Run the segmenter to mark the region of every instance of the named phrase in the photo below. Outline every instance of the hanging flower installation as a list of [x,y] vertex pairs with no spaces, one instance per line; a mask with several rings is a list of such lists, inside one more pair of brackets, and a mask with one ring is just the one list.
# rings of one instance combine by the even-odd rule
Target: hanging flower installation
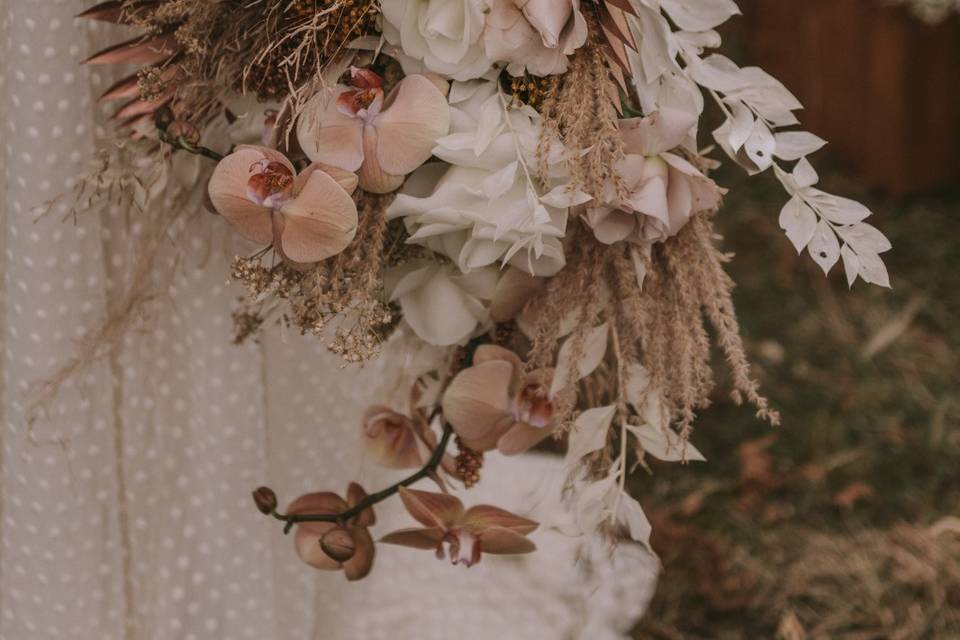
[[[823,191],[808,157],[826,142],[796,126],[799,103],[783,85],[757,67],[743,67],[715,52],[721,39],[714,29],[739,12],[733,0],[343,0],[237,3],[202,0],[114,0],[89,9],[82,17],[140,27],[145,34],[91,57],[90,64],[135,63],[141,71],[110,89],[104,99],[126,101],[117,112],[116,140],[83,191],[87,202],[123,193],[165,232],[175,219],[207,206],[260,251],[236,257],[231,274],[250,294],[236,314],[235,342],[246,341],[270,321],[281,321],[327,342],[348,363],[384,357],[406,395],[403,407],[377,396],[356,420],[358,443],[376,464],[411,472],[402,481],[369,494],[353,483],[344,497],[325,490],[299,497],[281,512],[272,490],[255,491],[257,507],[292,530],[296,552],[310,566],[360,580],[374,565],[373,507],[397,495],[420,526],[387,534],[380,542],[424,549],[469,568],[487,554],[531,553],[537,522],[486,504],[467,508],[453,493],[482,481],[484,456],[505,454],[524,465],[522,453],[550,439],[566,441],[571,510],[582,533],[648,543],[650,527],[637,501],[625,491],[625,476],[648,456],[670,461],[703,460],[691,440],[694,421],[714,390],[711,335],[730,363],[733,399],[752,404],[761,420],[780,420],[750,374],[713,225],[726,190],[711,178],[707,144],[752,175],[772,171],[788,195],[778,220],[789,241],[828,273],[841,261],[846,279],[890,286],[880,255],[891,247],[861,204]],[[701,129],[707,102],[717,105],[724,121],[713,132]],[[439,493],[411,487],[432,480]]]

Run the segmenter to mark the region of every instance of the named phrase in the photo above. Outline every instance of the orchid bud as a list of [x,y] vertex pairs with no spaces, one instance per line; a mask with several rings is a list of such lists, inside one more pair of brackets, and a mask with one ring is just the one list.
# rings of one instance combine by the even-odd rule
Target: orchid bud
[[167,129],[176,119],[176,117],[173,111],[167,104],[155,111],[154,119],[156,127],[161,130]]
[[273,490],[266,486],[257,488],[252,494],[255,503],[259,511],[266,515],[273,513],[277,506],[277,497]]
[[189,144],[194,145],[198,144],[200,140],[200,132],[197,127],[190,123],[182,120],[174,120],[167,128],[168,135],[175,140],[181,138]]
[[341,527],[335,527],[324,534],[320,541],[321,548],[329,557],[338,562],[345,562],[351,559],[356,553],[356,543],[352,535],[345,529]]

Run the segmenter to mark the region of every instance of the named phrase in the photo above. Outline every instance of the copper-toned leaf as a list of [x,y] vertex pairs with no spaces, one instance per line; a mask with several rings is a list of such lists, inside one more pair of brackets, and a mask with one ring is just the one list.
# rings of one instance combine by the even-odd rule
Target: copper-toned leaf
[[157,64],[167,60],[175,54],[177,47],[175,36],[171,34],[164,34],[155,37],[146,39],[140,37],[120,43],[97,53],[86,60],[84,64],[96,65],[105,64],[131,64],[148,65]]
[[123,105],[112,117],[113,119],[122,120],[148,114],[152,114],[165,104],[171,100],[173,96],[173,90],[171,89],[160,97],[158,100],[150,101],[145,101],[137,98]]
[[116,23],[120,23],[123,18],[124,10],[124,2],[121,0],[111,0],[106,2],[102,2],[78,14],[77,18],[102,21]]

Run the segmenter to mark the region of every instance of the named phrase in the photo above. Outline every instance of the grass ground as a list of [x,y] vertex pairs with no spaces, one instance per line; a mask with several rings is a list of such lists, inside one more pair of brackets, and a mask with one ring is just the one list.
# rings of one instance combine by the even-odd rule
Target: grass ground
[[693,440],[710,462],[685,466],[660,466],[635,487],[655,525],[654,545],[665,564],[660,589],[636,638],[905,638],[960,638],[960,229],[960,189],[898,202],[863,192],[837,171],[823,176],[827,190],[860,198],[875,210],[873,222],[889,236],[895,248],[885,256],[894,289],[890,291],[858,283],[848,292],[839,264],[828,280],[806,255],[798,257],[778,227],[777,216],[785,198],[771,176],[745,180],[726,170],[717,179],[733,188],[719,220],[725,248],[737,254],[729,268],[739,286],[735,295],[747,343],[766,392],[783,413],[783,425],[775,430],[755,420],[749,410],[732,405],[718,389],[715,405],[701,416]]

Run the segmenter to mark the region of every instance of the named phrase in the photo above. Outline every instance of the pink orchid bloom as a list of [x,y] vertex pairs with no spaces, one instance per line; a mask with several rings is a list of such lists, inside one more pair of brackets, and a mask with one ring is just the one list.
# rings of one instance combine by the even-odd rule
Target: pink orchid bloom
[[253,242],[264,245],[272,244],[280,255],[294,263],[315,263],[343,251],[354,238],[358,221],[356,206],[350,195],[356,186],[357,176],[336,168],[314,163],[298,175],[294,167],[282,153],[266,147],[242,145],[218,163],[207,188],[214,208],[244,237]]
[[376,405],[367,409],[362,420],[362,440],[366,453],[379,464],[385,467],[397,469],[422,467],[429,458],[431,450],[425,446],[423,436],[423,429],[411,418],[387,407]]
[[297,135],[301,147],[311,160],[358,172],[360,188],[373,193],[388,193],[398,188],[406,176],[425,162],[431,155],[437,140],[449,132],[450,110],[444,94],[433,80],[423,75],[411,75],[401,80],[390,94],[384,98],[383,79],[371,70],[353,68],[350,86],[340,85],[321,91],[307,104],[298,122]]
[[508,61],[508,72],[514,75],[521,75],[526,71],[539,77],[565,72],[567,68],[567,57],[586,43],[588,32],[587,22],[580,8],[580,0],[487,0],[490,8],[484,33],[484,43],[487,54],[491,59]]
[[[362,440],[366,453],[378,463],[385,467],[397,469],[423,467],[431,457],[438,444],[437,434],[430,428],[430,420],[426,408],[419,404],[425,388],[419,380],[411,386],[408,401],[408,416],[381,405],[372,406],[367,409],[361,422]],[[444,453],[440,462],[442,470],[453,477],[459,477],[453,457]],[[434,479],[441,482],[438,474]]]
[[554,373],[553,369],[538,369],[525,374],[523,362],[512,351],[493,345],[482,345],[476,350],[472,365],[459,373],[448,387],[442,401],[443,415],[467,446],[478,451],[485,451],[496,448],[506,455],[514,455],[526,451],[552,434],[557,425],[557,418],[565,414],[573,405],[573,389],[567,389],[551,397],[550,389]]
[[[294,543],[296,552],[304,562],[315,568],[323,570],[343,570],[347,579],[353,581],[363,579],[372,569],[375,552],[374,542],[368,530],[375,522],[375,516],[372,508],[367,508],[342,526],[331,522],[300,522],[295,525]],[[350,483],[345,500],[333,492],[319,492],[303,495],[292,502],[287,509],[287,515],[309,514],[316,515],[336,515],[357,504],[368,495],[358,483]]]
[[526,536],[538,527],[538,523],[493,506],[477,505],[465,510],[461,501],[452,495],[400,488],[400,496],[408,512],[425,527],[404,529],[386,535],[380,542],[422,549],[434,549],[438,558],[443,559],[448,553],[452,564],[462,564],[468,568],[479,562],[483,553],[500,554],[520,554],[533,552],[537,547]]
[[661,241],[677,233],[694,214],[717,207],[724,191],[686,160],[670,151],[683,143],[696,121],[695,116],[680,111],[662,110],[645,117],[620,120],[626,155],[615,167],[629,190],[626,199],[618,198],[612,185],[608,185],[607,192],[586,207],[586,219],[599,241],[609,244],[624,240],[640,243]]

